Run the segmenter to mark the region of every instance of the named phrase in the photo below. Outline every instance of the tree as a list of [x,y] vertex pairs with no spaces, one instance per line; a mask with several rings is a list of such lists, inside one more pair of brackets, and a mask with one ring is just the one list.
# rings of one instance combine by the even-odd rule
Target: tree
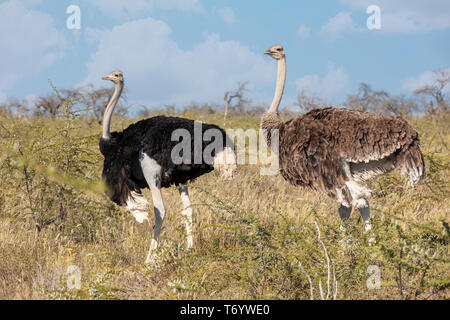
[[8,98],[7,100],[0,104],[0,110],[1,110],[8,114],[14,114],[21,118],[26,116],[29,112],[30,111],[28,107],[28,101],[25,99],[20,100],[15,98]]
[[87,114],[91,114],[99,124],[102,124],[103,118],[104,113],[108,102],[113,93],[114,89],[110,88],[105,88],[95,89],[93,85],[89,83],[86,87],[79,89],[80,103],[86,110]]
[[249,101],[245,99],[244,100],[244,95],[247,90],[247,86],[249,82],[250,81],[246,81],[242,83],[238,81],[238,89],[235,91],[230,91],[226,92],[223,98],[225,102],[224,121],[224,127],[226,124],[226,119],[233,100],[237,100],[237,102],[234,107],[235,108],[239,110],[242,113],[244,109],[244,105],[249,103]]
[[[35,109],[35,116],[42,117],[50,117],[53,119],[62,111],[63,101],[70,99],[74,106],[74,111],[78,113],[84,113],[87,119],[94,119],[97,123],[102,124],[103,116],[108,102],[113,93],[113,88],[105,88],[95,89],[93,85],[90,84],[84,87],[57,91],[37,98],[34,103]],[[121,114],[126,114],[127,110],[121,103],[117,107],[117,112]]]
[[347,106],[354,110],[369,111],[376,112],[380,110],[380,105],[384,99],[389,97],[388,93],[384,91],[373,91],[370,85],[363,82],[360,85],[357,95],[350,95],[352,94],[347,95]]
[[405,116],[410,114],[417,109],[417,105],[415,101],[411,99],[407,98],[403,96],[396,96],[392,97],[388,96],[386,98],[381,100],[379,107],[379,112],[383,114],[389,115],[400,116]]
[[297,99],[297,104],[303,113],[304,112],[308,112],[314,109],[322,108],[326,103],[325,100],[315,95],[308,95],[305,90],[306,89],[302,89],[300,93],[298,94]]
[[35,114],[39,117],[43,116],[44,117],[50,117],[53,119],[55,119],[62,105],[61,106],[61,101],[59,97],[54,93],[50,93],[52,94],[46,94],[45,96],[41,96],[36,99],[34,103],[35,107]]
[[365,83],[361,83],[357,95],[347,95],[346,105],[351,109],[397,116],[405,116],[409,114],[418,107],[417,105],[413,100],[405,98],[404,96],[390,96],[386,91],[374,91],[371,86]]
[[428,97],[434,99],[435,104],[434,105],[432,100],[431,100],[429,104],[429,108],[428,112],[431,114],[435,114],[449,109],[449,104],[444,90],[450,82],[450,68],[445,70],[440,70],[434,71],[434,83],[430,85],[426,85],[414,91],[415,95]]
[[[78,112],[85,112],[87,118],[92,116],[98,124],[102,124],[104,114],[108,102],[113,93],[114,89],[112,88],[102,88],[96,89],[92,84],[88,84],[87,86],[79,88],[66,90],[63,91],[65,96],[69,97],[75,102],[78,107]],[[122,104],[118,104],[116,112],[120,114],[126,114],[127,110]]]

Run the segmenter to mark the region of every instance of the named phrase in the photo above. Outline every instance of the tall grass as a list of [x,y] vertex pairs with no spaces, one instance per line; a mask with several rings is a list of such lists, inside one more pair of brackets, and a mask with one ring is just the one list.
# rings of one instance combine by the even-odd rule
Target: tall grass
[[[450,114],[407,119],[420,133],[427,164],[428,175],[425,183],[413,190],[395,172],[371,183],[374,193],[371,202],[377,244],[369,247],[357,212],[353,212],[351,222],[344,235],[339,228],[338,205],[327,197],[299,188],[292,187],[279,176],[261,176],[256,166],[240,166],[237,178],[230,182],[222,181],[216,172],[203,176],[190,186],[195,213],[195,248],[187,252],[179,195],[175,188],[163,189],[168,215],[164,223],[157,263],[149,268],[142,265],[151,239],[152,225],[138,225],[130,214],[112,204],[103,194],[104,188],[100,180],[102,157],[97,149],[101,129],[96,123],[83,120],[71,112],[70,101],[65,101],[66,111],[56,120],[18,119],[10,115],[0,115],[0,299],[303,299],[320,298],[320,286],[327,293],[327,283],[337,284],[337,299],[448,299],[450,278],[448,247],[449,235],[448,216],[450,205],[449,174]],[[230,128],[256,129],[260,123],[257,116],[230,115],[227,124]],[[81,289],[72,291],[67,284],[67,270],[72,264],[81,269]],[[186,112],[182,116],[220,125],[224,122],[221,114],[202,114]],[[124,118],[114,118],[115,131],[124,129],[132,120]],[[380,281],[378,290],[367,284],[374,280],[373,268],[379,271]],[[337,279],[330,277],[324,245]],[[315,222],[322,232],[319,240]]]

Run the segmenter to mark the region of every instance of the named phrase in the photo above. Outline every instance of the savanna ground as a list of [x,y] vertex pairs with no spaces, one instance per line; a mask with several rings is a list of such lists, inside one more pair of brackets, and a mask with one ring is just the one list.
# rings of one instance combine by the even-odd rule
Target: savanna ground
[[[448,245],[450,200],[449,180],[450,158],[450,113],[443,113],[437,116],[409,117],[410,123],[420,132],[422,149],[426,157],[427,175],[426,182],[413,190],[396,172],[370,183],[374,191],[371,202],[376,244],[369,247],[358,212],[354,211],[345,235],[339,229],[338,204],[325,196],[291,186],[279,176],[262,176],[257,166],[241,166],[234,181],[223,181],[215,171],[200,178],[190,186],[195,215],[195,248],[191,251],[185,250],[185,236],[178,191],[174,188],[163,190],[168,218],[164,221],[158,263],[148,268],[143,265],[151,240],[152,228],[149,224],[139,225],[130,214],[111,203],[104,195],[100,178],[103,159],[97,148],[101,127],[94,121],[78,117],[68,107],[56,120],[27,118],[22,119],[6,114],[0,115],[0,299],[311,299],[311,294],[318,300],[322,289],[324,298],[351,299],[448,299],[450,278]],[[227,128],[258,129],[260,116],[229,115]],[[222,114],[185,112],[179,115],[210,123],[223,124]],[[81,289],[71,289],[70,281],[69,266],[77,266],[81,271]],[[122,130],[135,120],[115,116],[112,129]],[[322,235],[319,241],[315,221]]]

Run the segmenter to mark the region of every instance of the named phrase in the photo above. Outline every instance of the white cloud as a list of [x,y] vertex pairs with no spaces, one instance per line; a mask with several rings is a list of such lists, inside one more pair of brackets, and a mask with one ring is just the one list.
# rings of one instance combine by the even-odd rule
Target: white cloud
[[104,33],[98,48],[88,65],[88,75],[83,83],[106,84],[99,80],[103,75],[117,69],[124,71],[130,101],[134,103],[146,103],[149,107],[169,103],[185,105],[193,101],[221,101],[224,92],[235,87],[237,82],[249,80],[253,85],[271,85],[276,74],[276,65],[271,61],[266,61],[262,54],[252,52],[249,48],[235,41],[222,41],[218,35],[207,35],[204,41],[194,46],[192,50],[184,51],[171,37],[171,29],[166,23],[148,18],[136,21],[128,22],[114,28],[110,31]]
[[136,17],[153,12],[155,9],[168,10],[175,10],[183,12],[201,12],[204,10],[199,0],[134,0],[130,1],[120,0],[84,0],[85,4],[97,7],[103,14],[117,18],[123,19]]
[[362,28],[360,27],[354,22],[350,12],[342,11],[328,21],[321,29],[321,34],[329,37],[332,39],[338,39],[343,35],[347,33],[356,33],[362,31]]
[[55,28],[53,19],[47,14],[34,10],[28,10],[23,4],[35,5],[39,1],[30,1],[22,2],[15,0],[11,0],[0,4],[0,37],[2,45],[0,52],[0,68],[2,75],[0,78],[0,92],[14,87],[17,82],[25,78],[38,74],[43,70],[51,66],[58,58],[62,57],[65,44],[65,40],[61,33]]
[[[436,73],[435,73],[431,71],[427,71],[417,76],[405,79],[402,84],[402,89],[405,91],[412,93],[416,90],[423,87],[427,85],[433,85],[435,82],[437,78],[436,77]],[[450,94],[450,85],[447,85],[444,90],[444,93]],[[446,68],[448,69],[443,69],[450,73],[450,68]]]
[[310,37],[311,31],[308,27],[302,24],[297,31],[297,35],[301,38],[304,39],[308,39]]
[[335,66],[333,63],[329,62],[328,67],[328,73],[322,78],[316,74],[312,75],[307,75],[297,80],[296,84],[298,92],[304,90],[308,93],[320,96],[321,98],[330,99],[338,98],[342,97],[345,92],[343,91],[347,88],[349,77],[345,72],[342,66],[337,68]]
[[217,9],[217,12],[219,16],[225,23],[230,24],[230,25],[235,23],[236,21],[236,17],[234,12],[232,8],[230,7],[225,7]]
[[[449,17],[450,9],[450,1],[446,0],[430,0],[426,1],[420,0],[378,0],[375,2],[372,0],[341,0],[342,3],[354,9],[365,11],[369,5],[375,4],[379,6],[381,10],[381,21],[382,27],[381,32],[396,34],[401,34],[422,32],[426,32],[434,30],[442,30],[450,27],[450,21]],[[360,24],[366,25],[365,21]]]
[[21,0],[21,2],[24,6],[28,7],[32,7],[37,5],[40,4],[41,4],[42,0]]
[[85,35],[87,42],[92,43],[97,43],[100,41],[107,30],[104,30],[96,28],[94,28],[88,27],[84,29]]

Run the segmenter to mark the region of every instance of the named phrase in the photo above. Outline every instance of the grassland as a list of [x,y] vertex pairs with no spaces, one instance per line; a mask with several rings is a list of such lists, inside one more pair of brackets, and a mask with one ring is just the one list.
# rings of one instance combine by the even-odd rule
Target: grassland
[[[98,150],[98,140],[101,130],[96,122],[74,116],[68,109],[58,120],[21,119],[0,114],[0,299],[311,299],[311,282],[315,300],[320,298],[320,284],[327,298],[327,284],[330,277],[330,298],[336,293],[336,299],[448,299],[450,278],[449,260],[450,154],[450,114],[409,118],[410,123],[420,132],[422,148],[426,157],[428,175],[425,183],[413,190],[396,172],[370,183],[374,193],[371,200],[376,245],[369,247],[357,212],[353,212],[350,224],[344,235],[339,229],[338,204],[326,197],[301,188],[293,188],[279,176],[261,176],[257,166],[240,166],[236,180],[223,182],[217,173],[206,174],[190,186],[195,213],[195,249],[186,251],[180,200],[176,188],[162,190],[168,212],[163,227],[158,262],[149,268],[143,265],[151,237],[152,225],[138,225],[130,214],[112,204],[104,195],[100,180],[102,157]],[[259,116],[230,115],[227,128],[258,128]],[[185,112],[181,116],[222,125],[222,114]],[[74,265],[81,269],[81,289],[69,289],[67,269]],[[113,122],[114,129],[121,130],[135,120],[115,118]],[[331,259],[329,278],[326,255],[322,243]],[[333,269],[338,292],[333,291]],[[322,232],[319,241],[315,221]],[[380,275],[379,287],[375,281]]]

